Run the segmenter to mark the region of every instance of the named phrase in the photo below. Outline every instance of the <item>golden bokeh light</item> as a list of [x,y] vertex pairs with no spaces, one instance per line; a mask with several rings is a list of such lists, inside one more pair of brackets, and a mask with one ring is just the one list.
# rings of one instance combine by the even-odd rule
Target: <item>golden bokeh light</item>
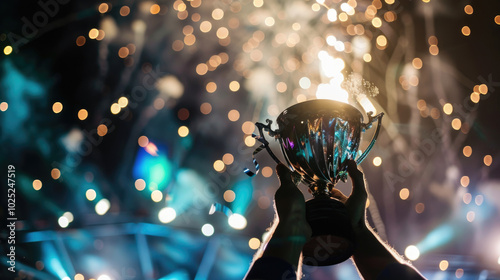
[[483,95],[487,94],[488,90],[488,88],[486,84],[482,84],[478,86],[478,89],[479,93],[483,94]]
[[57,114],[61,112],[63,110],[63,106],[61,102],[55,102],[52,107],[53,112]]
[[472,154],[472,150],[471,146],[465,146],[463,149],[463,155],[466,157],[470,157]]
[[423,65],[423,63],[421,59],[417,57],[413,59],[412,62],[412,66],[416,69],[421,69]]
[[223,195],[224,200],[229,203],[234,201],[235,200],[235,196],[236,196],[234,191],[230,190],[226,190]]
[[39,190],[42,188],[42,183],[39,179],[35,179],[32,183],[33,188],[38,191]]
[[144,190],[146,186],[146,182],[142,179],[137,179],[134,184],[135,188],[139,191],[140,191]]
[[105,136],[107,134],[108,130],[107,126],[103,124],[102,124],[97,127],[97,134],[102,137],[103,136]]
[[492,162],[492,156],[490,155],[486,155],[485,157],[484,155],[483,161],[486,166],[491,166]]
[[97,38],[99,34],[99,30],[95,28],[93,28],[89,31],[88,35],[90,39],[95,39]]
[[252,136],[247,136],[244,141],[246,146],[251,147],[253,147],[255,145],[256,141]]
[[216,160],[213,164],[214,171],[215,170],[219,172],[221,172],[225,169],[225,165],[223,161],[221,160]]
[[234,161],[234,157],[231,153],[227,153],[223,155],[222,160],[226,165],[229,165],[233,163]]
[[382,26],[382,20],[378,17],[374,17],[371,22],[374,27],[379,28]]
[[181,120],[187,120],[189,118],[190,114],[189,110],[185,108],[182,108],[178,110],[177,115],[180,121]]
[[9,107],[7,102],[1,102],[0,105],[0,111],[4,111],[3,112],[7,110],[8,108]]
[[460,130],[460,129],[462,125],[462,123],[460,119],[456,118],[454,118],[451,123],[452,128],[455,130]]
[[462,187],[468,187],[468,186],[470,183],[470,178],[467,176],[462,176],[460,180],[460,183]]
[[410,192],[408,188],[402,188],[399,193],[400,198],[403,200],[405,200],[409,198]]
[[464,12],[469,15],[473,14],[473,7],[470,5],[466,5],[464,8]]
[[415,211],[419,214],[423,213],[425,209],[425,207],[424,203],[417,203],[415,207]]
[[217,86],[215,82],[211,82],[207,83],[206,87],[206,91],[210,93],[212,93],[216,91],[217,90]]
[[12,46],[8,45],[9,46],[5,46],[3,51],[5,55],[9,55],[11,54],[13,50]]
[[472,94],[471,92],[470,99],[471,101],[475,103],[478,103],[480,100],[480,94],[477,92],[473,92]]
[[260,240],[257,238],[254,237],[250,239],[248,244],[251,249],[255,250],[259,248],[261,244]]
[[451,115],[452,111],[453,113],[453,108],[452,104],[448,103],[447,103],[443,105],[443,112],[448,115]]
[[130,8],[127,6],[122,6],[120,9],[120,14],[121,16],[125,16],[129,15],[130,11]]
[[159,5],[157,4],[153,4],[150,8],[150,13],[154,15],[158,14],[159,13],[161,9]]
[[234,109],[228,112],[228,119],[233,122],[235,122],[235,121],[239,120],[240,116],[240,114],[238,110]]
[[229,30],[225,27],[222,27],[218,28],[216,32],[216,36],[220,39],[224,39],[228,37],[229,35]]
[[76,45],[79,46],[83,46],[85,44],[86,40],[84,36],[78,36],[76,40]]
[[448,269],[449,263],[447,260],[443,260],[441,261],[440,261],[439,265],[439,269],[442,271],[444,271]]
[[378,156],[374,158],[373,161],[373,165],[376,166],[380,166],[382,163],[382,158]]
[[498,16],[495,16],[494,20],[497,25],[500,25],[500,15],[496,15]]
[[439,54],[439,49],[437,45],[431,45],[429,48],[429,52],[431,55],[435,55],[434,56]]
[[51,177],[55,180],[59,179],[61,175],[61,173],[59,169],[55,168],[54,167],[51,171]]
[[184,41],[185,45],[190,46],[194,45],[195,41],[196,43],[196,39],[195,35],[191,34],[189,34],[184,37]]
[[159,97],[154,100],[153,106],[156,110],[160,110],[164,108],[165,104],[165,100],[163,98]]
[[178,135],[181,137],[185,137],[189,135],[189,128],[185,126],[180,126],[182,127],[179,127],[178,131]]
[[462,34],[465,36],[469,36],[471,33],[471,31],[469,27],[467,26],[463,26],[461,30]]
[[211,113],[212,109],[212,107],[210,103],[206,102],[200,105],[200,112],[205,115],[207,115]]
[[224,16],[224,11],[222,9],[218,8],[217,8],[212,11],[212,18],[216,20],[219,20],[223,18]]
[[118,56],[121,58],[124,58],[128,56],[130,51],[127,47],[121,47],[118,52]]
[[200,31],[204,32],[202,33],[206,33],[209,32],[212,28],[212,26],[211,22],[207,21],[203,21],[202,23],[201,21],[200,27]]
[[138,145],[141,147],[145,147],[149,144],[149,140],[148,137],[143,135],[138,138]]
[[175,51],[180,51],[184,48],[184,44],[182,40],[175,40],[172,44],[172,49]]
[[267,178],[272,176],[273,174],[273,169],[271,167],[268,166],[264,167],[261,171],[263,176]]
[[240,83],[237,81],[231,81],[229,84],[229,89],[234,92],[238,91],[240,88]]
[[119,104],[117,103],[113,103],[110,107],[110,111],[111,113],[116,115],[117,114],[121,111],[121,108]]
[[106,13],[109,9],[109,5],[106,3],[101,3],[98,7],[98,11],[103,14],[104,13]]
[[162,192],[158,190],[154,190],[151,194],[151,197],[152,201],[156,202],[160,202],[163,198],[163,194]]
[[87,199],[87,200],[91,201],[95,200],[95,199],[97,195],[95,190],[93,189],[88,189],[85,194]]
[[242,131],[246,134],[250,134],[254,132],[255,128],[255,124],[253,122],[249,121],[245,121],[242,125]]
[[88,111],[85,109],[80,109],[78,112],[78,117],[80,120],[84,120],[87,119],[88,115]]

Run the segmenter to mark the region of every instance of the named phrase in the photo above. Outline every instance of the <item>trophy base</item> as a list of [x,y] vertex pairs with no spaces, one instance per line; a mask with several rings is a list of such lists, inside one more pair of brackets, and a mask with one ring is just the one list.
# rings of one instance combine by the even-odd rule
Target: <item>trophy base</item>
[[354,236],[348,213],[344,204],[337,200],[326,196],[318,196],[306,202],[306,218],[312,230],[312,235],[311,239],[307,241],[303,248],[303,264],[313,266],[327,266],[340,263],[352,256],[355,245]]

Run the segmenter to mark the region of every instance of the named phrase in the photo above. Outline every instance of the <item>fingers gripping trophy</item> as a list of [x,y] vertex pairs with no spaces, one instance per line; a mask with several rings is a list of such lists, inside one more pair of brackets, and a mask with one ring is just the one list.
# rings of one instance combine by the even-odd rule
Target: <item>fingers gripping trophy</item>
[[[380,128],[383,113],[373,116],[372,112],[368,112],[368,122],[363,124],[363,116],[359,110],[348,104],[336,101],[317,99],[303,102],[292,106],[283,111],[277,118],[278,129],[273,131],[271,127],[272,121],[266,120],[267,124],[256,122],[260,136],[255,136],[263,145],[253,154],[265,148],[274,160],[280,164],[280,160],[273,153],[264,135],[264,131],[279,141],[282,152],[289,168],[307,186],[314,197],[306,202],[306,218],[312,230],[312,236],[303,247],[303,257],[304,263],[309,265],[324,266],[336,264],[344,261],[350,257],[353,253],[356,242],[345,205],[336,199],[331,197],[331,191],[340,180],[345,181],[347,177],[347,162],[354,159],[358,165],[364,160],[376,141]],[[362,132],[370,128],[374,122],[378,123],[372,140],[363,153],[358,153]],[[258,166],[254,158],[254,165]]]

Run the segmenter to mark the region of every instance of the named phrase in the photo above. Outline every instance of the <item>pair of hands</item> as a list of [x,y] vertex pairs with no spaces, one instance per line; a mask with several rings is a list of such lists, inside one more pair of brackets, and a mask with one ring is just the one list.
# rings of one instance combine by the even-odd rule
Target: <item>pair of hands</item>
[[[280,181],[280,186],[275,194],[276,211],[279,218],[279,223],[278,227],[296,236],[302,236],[308,239],[311,235],[311,230],[306,220],[306,206],[303,194],[297,187],[300,179],[283,164],[280,164],[275,168]],[[355,232],[362,230],[365,226],[365,207],[367,199],[367,193],[364,182],[364,175],[357,167],[355,161],[351,160],[348,163],[348,173],[351,179],[353,187],[349,198],[336,188],[332,188],[330,193],[332,197],[344,203],[348,211],[351,223]]]

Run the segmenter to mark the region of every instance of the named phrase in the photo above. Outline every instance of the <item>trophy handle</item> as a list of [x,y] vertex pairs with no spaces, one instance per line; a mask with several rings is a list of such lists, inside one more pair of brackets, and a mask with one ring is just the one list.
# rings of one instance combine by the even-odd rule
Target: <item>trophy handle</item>
[[258,122],[255,124],[259,131],[260,136],[256,137],[257,140],[262,143],[265,148],[270,155],[277,164],[280,164],[281,162],[272,151],[269,146],[269,143],[265,138],[263,130],[268,131],[269,135],[272,137],[278,136],[278,132],[272,129],[271,127],[272,121],[268,119],[266,119],[267,125],[266,125],[262,123]]
[[377,128],[373,137],[369,145],[362,154],[356,161],[357,164],[360,164],[366,157],[374,145],[380,131],[382,118],[384,114],[383,112],[373,117],[373,111],[372,113],[371,111],[367,113],[369,119],[367,124],[362,124],[364,130],[371,128],[373,122],[378,120],[377,124]]

